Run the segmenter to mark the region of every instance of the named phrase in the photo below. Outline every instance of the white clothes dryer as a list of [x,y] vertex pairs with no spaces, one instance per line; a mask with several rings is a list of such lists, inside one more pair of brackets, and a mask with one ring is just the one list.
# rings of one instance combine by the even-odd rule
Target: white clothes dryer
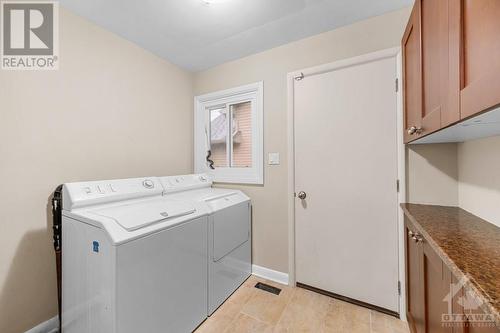
[[203,203],[209,211],[208,222],[208,315],[212,314],[251,274],[252,267],[251,260],[251,203],[249,197],[239,190],[216,188],[212,187],[212,180],[205,174],[160,177],[164,190],[164,196],[172,200]]

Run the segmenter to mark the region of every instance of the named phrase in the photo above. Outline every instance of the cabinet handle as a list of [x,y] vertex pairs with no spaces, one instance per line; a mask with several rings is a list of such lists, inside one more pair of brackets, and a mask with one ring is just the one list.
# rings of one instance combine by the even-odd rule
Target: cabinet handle
[[410,135],[419,134],[421,133],[423,129],[421,127],[411,126],[407,131],[408,134]]
[[410,230],[408,232],[408,236],[412,238],[412,240],[416,242],[416,243],[420,243],[423,242],[424,239],[423,238],[418,232],[414,232]]
[[417,233],[416,232],[412,238],[415,242],[416,243],[422,243],[423,241],[423,237],[419,234]]

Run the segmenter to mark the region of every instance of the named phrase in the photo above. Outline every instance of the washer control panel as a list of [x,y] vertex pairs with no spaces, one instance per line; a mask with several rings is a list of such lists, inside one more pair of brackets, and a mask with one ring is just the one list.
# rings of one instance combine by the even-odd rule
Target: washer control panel
[[108,184],[100,184],[96,185],[86,184],[82,186],[82,191],[87,195],[104,194],[111,193],[115,193],[118,191],[114,188],[117,186],[110,183]]
[[161,195],[163,189],[159,179],[155,177],[150,177],[146,178],[140,178],[97,181],[70,183],[64,184],[63,191],[63,209],[71,209],[95,204],[111,202],[118,200],[122,200],[138,198],[153,195]]
[[190,175],[169,176],[160,178],[162,186],[163,186],[165,193],[169,193],[176,192],[198,188],[206,187],[210,187],[212,184],[212,179],[208,175],[204,174],[194,174]]

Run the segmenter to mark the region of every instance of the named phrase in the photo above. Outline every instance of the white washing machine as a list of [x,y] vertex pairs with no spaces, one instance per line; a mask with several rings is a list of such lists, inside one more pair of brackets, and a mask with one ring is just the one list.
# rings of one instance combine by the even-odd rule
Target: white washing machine
[[165,197],[172,200],[187,201],[196,201],[205,204],[210,214],[208,218],[209,223],[208,234],[208,315],[212,314],[251,274],[251,201],[243,192],[236,190],[213,188],[211,179],[205,174],[196,175],[171,176],[160,178],[164,189]]
[[191,332],[207,317],[207,248],[208,230],[206,205],[196,202],[170,200],[162,195],[163,189],[158,178],[151,177],[132,179],[74,183],[65,184],[63,188],[62,238],[62,328],[64,333],[84,333]]

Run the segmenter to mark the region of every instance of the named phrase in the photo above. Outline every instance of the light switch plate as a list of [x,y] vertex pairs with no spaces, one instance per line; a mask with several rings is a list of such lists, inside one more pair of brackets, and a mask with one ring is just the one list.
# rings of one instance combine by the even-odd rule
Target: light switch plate
[[271,165],[279,165],[280,163],[280,154],[278,152],[274,152],[272,153],[268,153],[268,164]]

